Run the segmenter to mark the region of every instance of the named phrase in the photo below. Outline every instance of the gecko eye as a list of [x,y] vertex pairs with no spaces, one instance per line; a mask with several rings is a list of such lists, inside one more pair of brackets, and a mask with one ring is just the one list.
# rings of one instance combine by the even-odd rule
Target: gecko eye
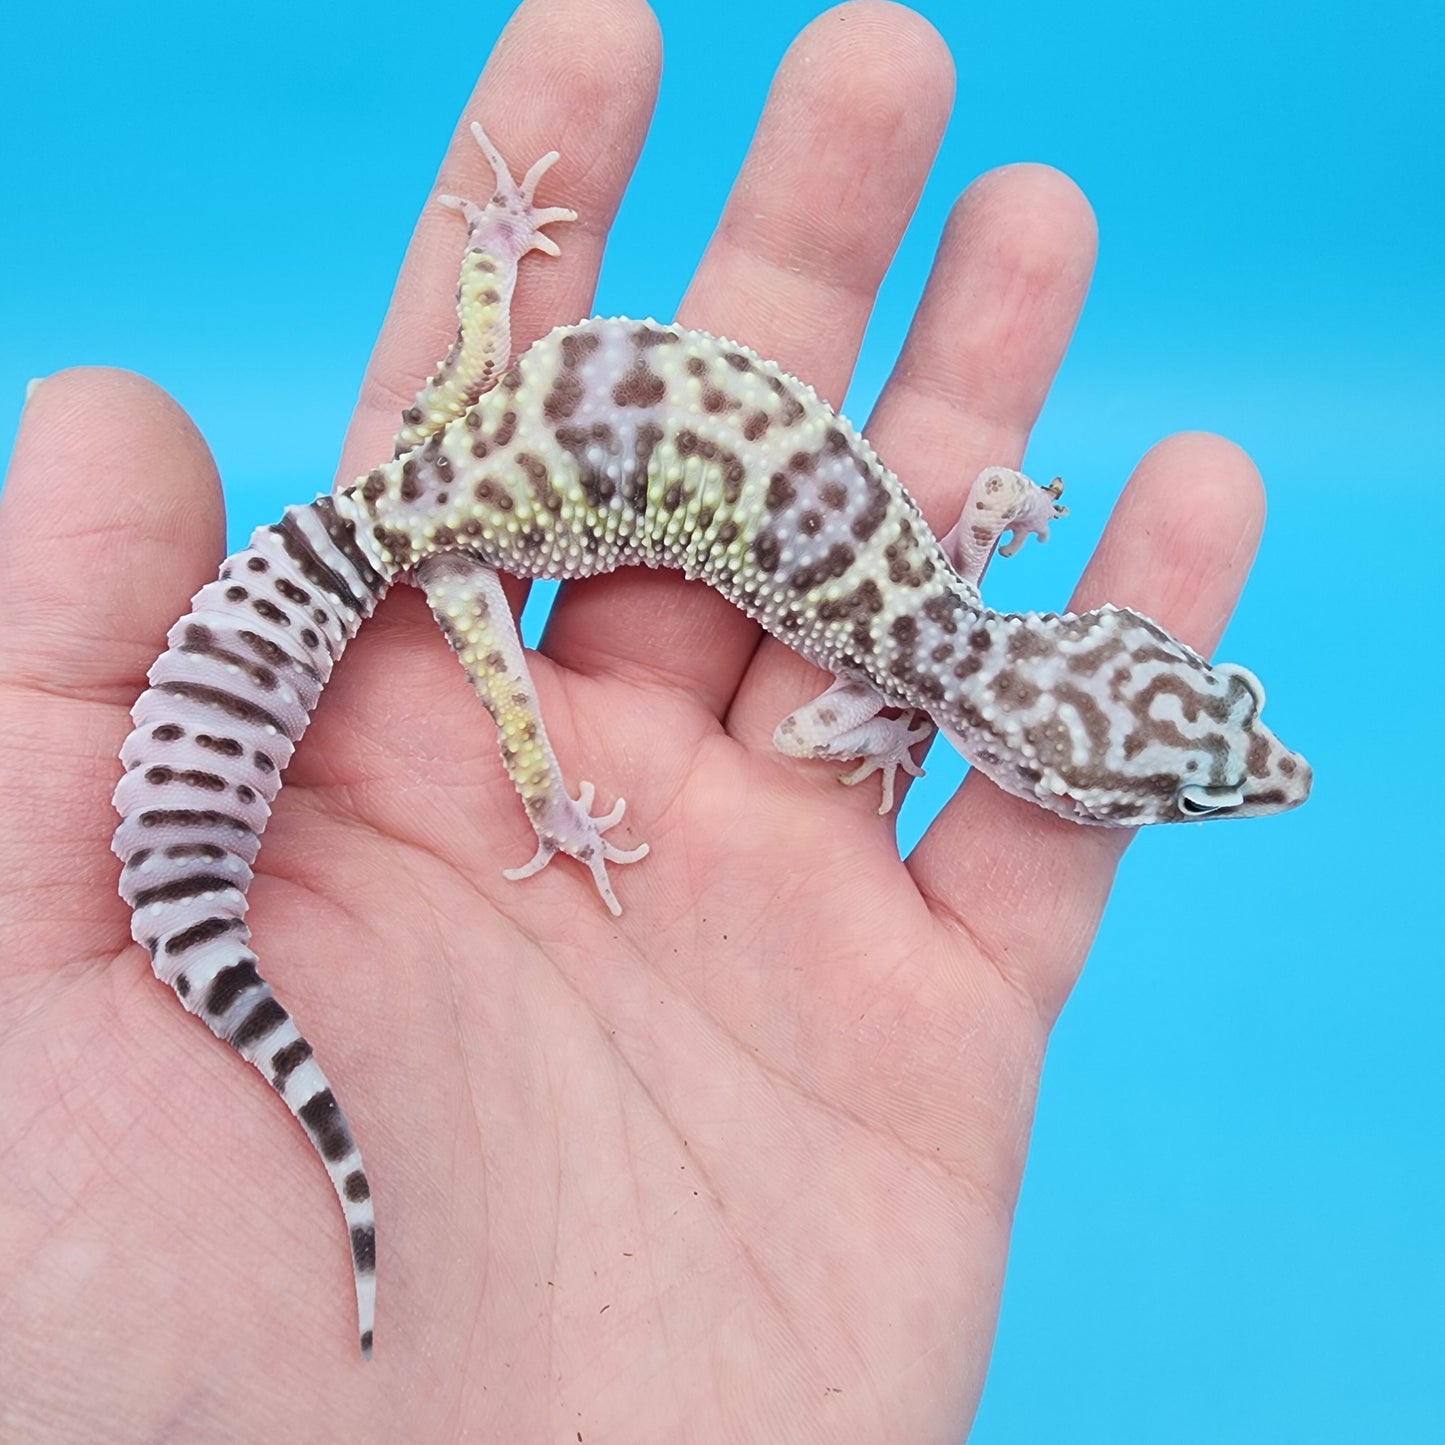
[[1189,817],[1202,817],[1221,810],[1239,806],[1244,800],[1242,787],[1211,787],[1200,785],[1187,785],[1180,788],[1176,794],[1176,803],[1181,813]]

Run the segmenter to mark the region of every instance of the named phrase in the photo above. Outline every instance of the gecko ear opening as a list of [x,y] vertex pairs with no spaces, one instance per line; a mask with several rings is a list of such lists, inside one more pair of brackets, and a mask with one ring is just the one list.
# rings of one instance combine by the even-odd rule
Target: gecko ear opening
[[1242,787],[1211,787],[1200,785],[1187,785],[1180,788],[1176,794],[1176,803],[1181,813],[1190,817],[1202,817],[1218,811],[1238,806],[1244,801]]

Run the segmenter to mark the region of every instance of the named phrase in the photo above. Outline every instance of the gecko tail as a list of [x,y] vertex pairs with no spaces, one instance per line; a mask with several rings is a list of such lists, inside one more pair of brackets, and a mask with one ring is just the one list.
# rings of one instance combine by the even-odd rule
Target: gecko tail
[[120,751],[125,770],[113,798],[121,820],[111,845],[123,864],[119,891],[132,910],[132,936],[148,950],[156,976],[173,988],[185,1006],[264,1075],[306,1130],[337,1192],[349,1231],[363,1357],[371,1355],[375,1286],[375,1227],[369,1185],[352,1132],[309,1043],[257,970],[245,920],[251,871],[282,774],[337,659],[392,580],[330,497],[322,497],[254,534],[248,547],[230,557],[168,634],[168,647],[147,674],[150,685],[132,709],[133,729]]

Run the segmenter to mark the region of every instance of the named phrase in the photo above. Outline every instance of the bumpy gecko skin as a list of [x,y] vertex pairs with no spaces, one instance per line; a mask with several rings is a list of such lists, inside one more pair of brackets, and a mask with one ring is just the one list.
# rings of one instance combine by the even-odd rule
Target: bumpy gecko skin
[[1082,615],[1000,614],[984,607],[976,583],[1002,533],[1014,532],[1006,553],[1062,515],[1059,482],[1043,489],[1009,468],[988,468],[973,485],[958,525],[942,545],[870,445],[802,383],[742,345],[653,320],[597,319],[554,331],[509,364],[508,308],[520,257],[557,246],[538,229],[574,214],[532,204],[548,155],[518,185],[478,127],[473,127],[496,172],[496,193],[485,207],[449,200],[468,220],[456,343],[405,415],[393,458],[336,495],[291,509],[231,558],[173,628],[134,711],[115,803],[122,820],[114,839],[135,936],[185,1005],[264,1074],[305,1128],[335,1185],[350,1233],[363,1355],[372,1350],[376,1253],[372,1196],[350,1128],[308,1043],[257,971],[244,919],[250,871],[284,769],[337,658],[393,581],[416,580],[498,730],[503,761],[538,835],[537,854],[507,876],[529,877],[562,852],[585,863],[607,908],[620,912],[606,867],[644,857],[606,841],[624,806],[593,816],[591,784],[569,794],[542,723],[526,661],[497,576],[582,578],[637,564],[676,569],[711,586],[835,680],[777,727],[776,746],[790,756],[855,762],[844,783],[882,773],[884,812],[892,807],[897,772],[920,773],[911,751],[937,728],[999,786],[1076,822],[1115,826],[1280,812],[1308,796],[1311,770],[1260,722],[1263,689],[1242,667],[1210,664],[1140,614],[1110,606]]

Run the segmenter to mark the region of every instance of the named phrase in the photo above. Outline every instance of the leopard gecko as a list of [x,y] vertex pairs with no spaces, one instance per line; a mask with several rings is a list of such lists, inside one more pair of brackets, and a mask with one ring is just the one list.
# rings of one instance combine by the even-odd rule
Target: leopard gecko
[[1108,826],[1273,814],[1305,800],[1311,770],[1260,722],[1264,691],[1244,668],[1207,662],[1143,615],[1110,605],[1082,614],[1003,614],[984,607],[976,584],[997,541],[1011,531],[1007,553],[1062,514],[1059,482],[1042,488],[1010,468],[989,467],[973,485],[960,522],[941,542],[867,442],[808,387],[744,346],[676,325],[612,318],[561,327],[512,359],[508,311],[520,257],[559,249],[541,229],[576,213],[533,204],[553,151],[517,182],[479,126],[472,126],[497,178],[486,206],[441,196],[467,220],[456,343],[404,416],[393,460],[260,528],[175,624],[134,708],[115,800],[122,894],[156,973],[203,1022],[265,1075],[307,1132],[337,1191],[350,1236],[363,1356],[373,1348],[376,1228],[370,1187],[352,1131],[308,1042],[258,971],[245,920],[252,863],[285,767],[346,644],[397,578],[416,581],[498,730],[503,762],[538,836],[535,856],[506,876],[525,879],[562,853],[585,864],[607,909],[620,913],[607,868],[644,857],[607,840],[625,805],[594,813],[591,784],[570,795],[548,741],[527,664],[498,576],[582,578],[641,563],[701,579],[835,680],[777,727],[775,746],[795,758],[856,762],[844,783],[882,774],[882,812],[891,810],[897,773],[919,774],[912,752],[938,730],[1000,787],[1075,822]]

